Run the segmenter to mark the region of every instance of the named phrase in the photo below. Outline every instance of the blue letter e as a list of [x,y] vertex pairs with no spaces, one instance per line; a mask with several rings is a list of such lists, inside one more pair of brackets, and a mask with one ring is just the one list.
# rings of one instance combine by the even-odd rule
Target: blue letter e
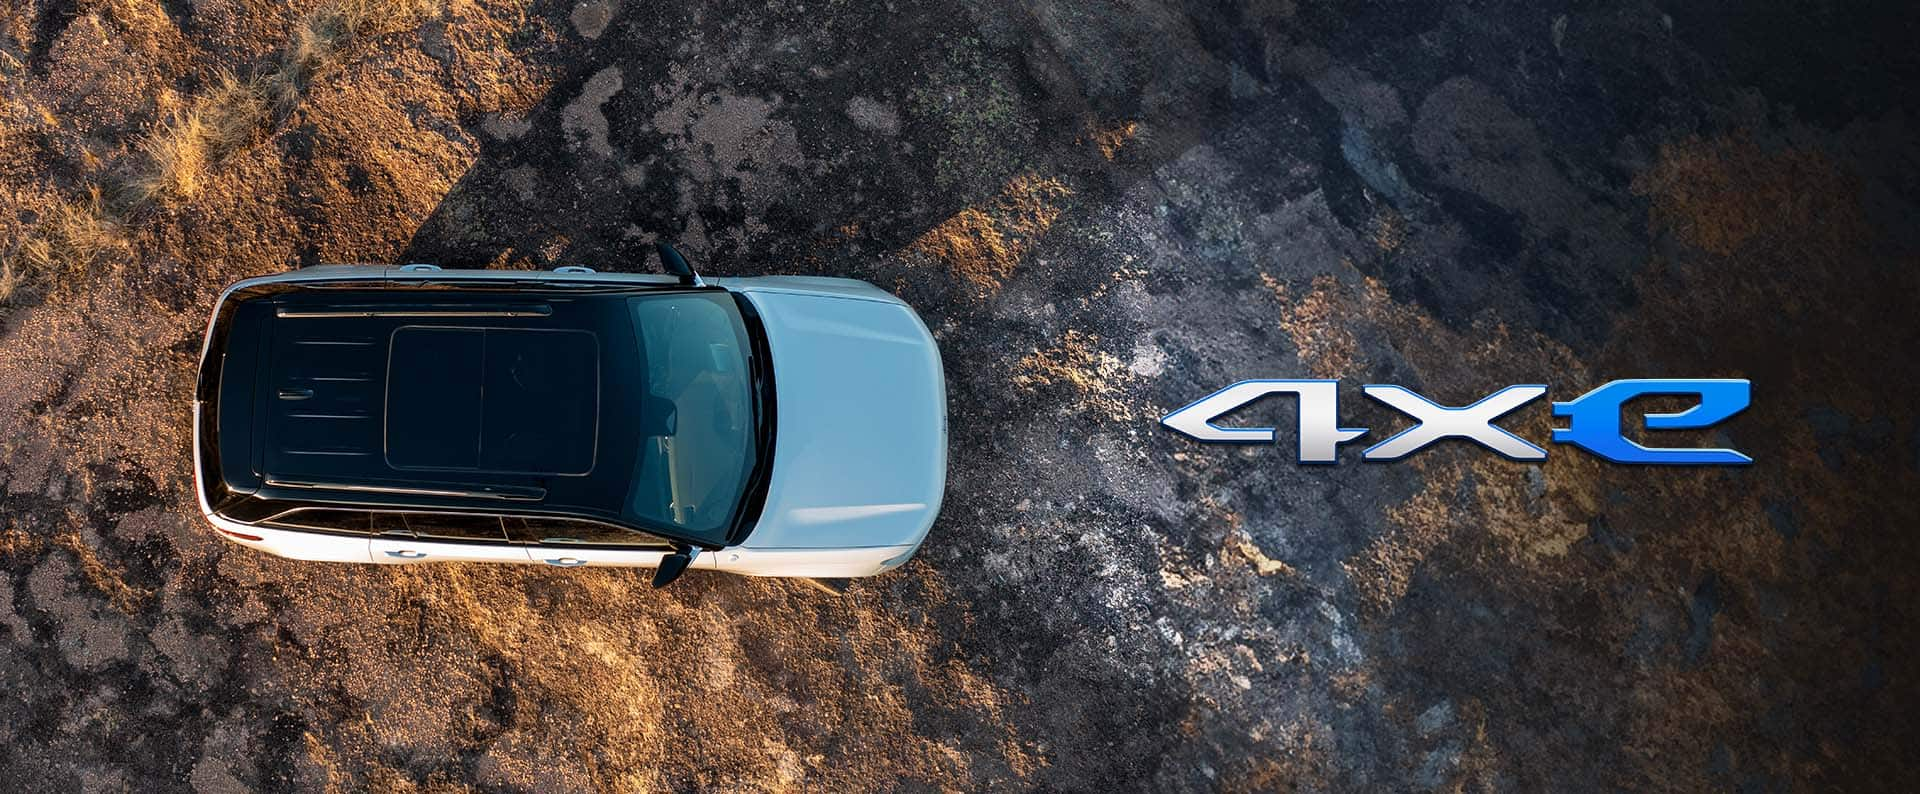
[[1747,465],[1753,459],[1734,450],[1711,448],[1648,448],[1625,438],[1621,431],[1622,405],[1631,400],[1646,395],[1695,395],[1701,403],[1680,413],[1645,414],[1645,428],[1652,430],[1708,428],[1748,407],[1750,399],[1750,381],[1742,379],[1634,379],[1612,381],[1570,402],[1554,402],[1552,414],[1569,417],[1569,428],[1552,430],[1552,441],[1573,444],[1615,463],[1670,465]]

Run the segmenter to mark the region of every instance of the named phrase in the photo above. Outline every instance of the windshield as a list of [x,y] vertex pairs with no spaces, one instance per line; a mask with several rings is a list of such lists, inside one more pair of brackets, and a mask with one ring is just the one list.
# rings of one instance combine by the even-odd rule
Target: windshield
[[624,512],[640,519],[704,535],[723,534],[731,524],[756,458],[753,383],[747,357],[751,348],[743,320],[731,297],[722,292],[668,293],[631,298],[628,305],[646,364],[647,393],[630,410],[638,413],[642,436]]

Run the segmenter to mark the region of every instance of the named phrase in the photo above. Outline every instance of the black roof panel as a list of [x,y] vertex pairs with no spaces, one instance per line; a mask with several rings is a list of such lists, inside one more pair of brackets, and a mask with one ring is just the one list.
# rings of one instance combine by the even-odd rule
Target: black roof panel
[[280,319],[271,328],[270,354],[262,366],[270,374],[255,398],[265,409],[264,436],[264,471],[270,476],[304,477],[329,474],[342,469],[364,470],[378,463],[380,450],[380,398],[382,383],[385,335],[373,329],[333,321]]
[[[334,485],[384,493],[448,489],[544,493],[546,503],[618,510],[638,439],[633,412],[601,409],[638,401],[646,392],[644,368],[623,296],[492,294],[470,292],[304,291],[268,297],[269,318],[249,333],[267,338],[253,401],[257,432],[252,439],[264,484],[339,491]],[[606,367],[608,358],[634,365]]]

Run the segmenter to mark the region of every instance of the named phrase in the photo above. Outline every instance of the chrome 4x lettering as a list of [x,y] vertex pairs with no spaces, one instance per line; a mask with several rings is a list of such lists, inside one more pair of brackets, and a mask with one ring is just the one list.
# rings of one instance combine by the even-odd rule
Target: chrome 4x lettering
[[[1737,379],[1636,379],[1613,381],[1568,402],[1553,402],[1553,415],[1568,419],[1568,427],[1553,429],[1552,442],[1570,444],[1616,463],[1663,465],[1747,465],[1753,459],[1732,449],[1647,447],[1625,437],[1622,432],[1623,406],[1632,399],[1656,395],[1692,397],[1699,403],[1681,412],[1640,415],[1647,430],[1699,429],[1715,425],[1749,406],[1751,382]],[[1339,426],[1337,380],[1250,380],[1238,382],[1162,418],[1162,425],[1204,442],[1274,444],[1280,435],[1274,427],[1222,427],[1213,420],[1272,394],[1291,394],[1297,398],[1298,461],[1302,463],[1337,464],[1337,447],[1367,433],[1366,429]],[[1399,460],[1445,437],[1467,439],[1513,460],[1543,460],[1546,450],[1494,424],[1498,418],[1547,393],[1545,385],[1513,385],[1465,406],[1442,406],[1402,386],[1366,385],[1362,393],[1415,419],[1417,424],[1367,448],[1360,457],[1367,461]]]

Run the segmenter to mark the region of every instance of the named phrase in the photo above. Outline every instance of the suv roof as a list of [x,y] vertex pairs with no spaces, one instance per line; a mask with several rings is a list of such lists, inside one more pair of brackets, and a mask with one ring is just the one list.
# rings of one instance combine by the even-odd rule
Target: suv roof
[[381,456],[390,470],[513,473],[583,476],[592,472],[597,438],[600,389],[597,334],[591,330],[409,324],[396,326],[373,321],[291,320],[283,310],[275,335],[270,377],[279,391],[268,420],[271,473],[291,473],[341,468],[324,464],[344,458]]
[[[275,512],[308,503],[578,516],[634,524],[621,515],[647,421],[646,355],[635,337],[627,299],[644,290],[593,292],[450,289],[337,289],[283,289],[266,295],[237,296],[215,321],[215,336],[201,390],[213,442],[209,505],[240,520],[257,520],[245,513]],[[742,523],[749,526],[755,510],[741,510]],[[638,527],[673,536],[672,527]],[[724,539],[690,538],[707,546]]]

